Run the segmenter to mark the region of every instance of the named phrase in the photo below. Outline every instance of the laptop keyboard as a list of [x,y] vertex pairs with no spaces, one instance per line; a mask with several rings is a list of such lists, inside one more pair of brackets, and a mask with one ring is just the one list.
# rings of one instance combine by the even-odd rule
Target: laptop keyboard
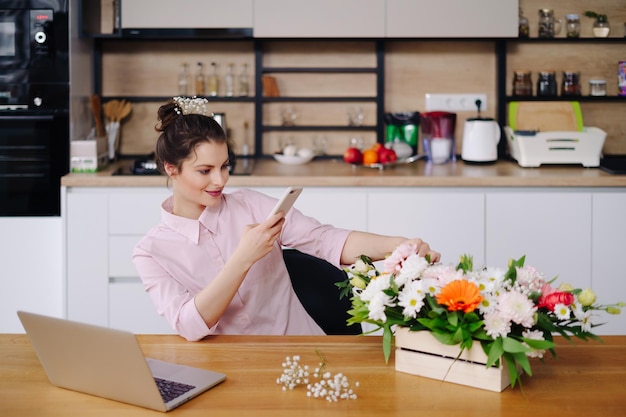
[[185,384],[159,378],[155,377],[154,379],[158,387],[162,397],[165,403],[166,403],[195,388],[195,386]]

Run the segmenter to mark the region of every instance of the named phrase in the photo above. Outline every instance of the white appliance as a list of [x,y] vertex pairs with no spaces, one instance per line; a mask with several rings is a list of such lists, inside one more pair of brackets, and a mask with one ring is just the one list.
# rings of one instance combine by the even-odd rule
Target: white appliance
[[461,157],[463,161],[480,163],[495,162],[498,158],[498,146],[501,136],[501,130],[499,125],[494,119],[478,117],[467,119],[464,126]]

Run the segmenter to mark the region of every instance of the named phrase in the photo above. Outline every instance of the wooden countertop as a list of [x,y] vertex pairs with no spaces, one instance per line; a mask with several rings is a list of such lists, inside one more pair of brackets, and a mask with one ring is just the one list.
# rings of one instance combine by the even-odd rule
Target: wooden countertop
[[[173,411],[168,415],[211,416],[299,417],[318,416],[455,416],[474,417],[497,416],[508,417],[553,416],[587,417],[601,415],[605,417],[622,417],[626,408],[624,385],[626,378],[626,336],[605,336],[605,343],[576,341],[572,343],[557,339],[557,360],[547,356],[543,362],[532,360],[533,377],[523,377],[523,390],[507,388],[501,394],[430,379],[394,371],[393,354],[387,366],[383,359],[380,337],[376,336],[215,336],[201,342],[187,342],[175,335],[139,335],[138,339],[146,356],[222,372],[227,375],[226,381]],[[153,411],[55,387],[50,384],[26,335],[0,335],[0,415],[10,417],[81,416],[152,416],[163,415]],[[334,403],[319,399],[308,398],[304,387],[285,392],[275,382],[282,372],[281,364],[287,355],[301,355],[301,363],[316,366],[319,362],[315,348],[325,356],[328,371],[334,374],[341,372],[353,383],[359,381],[356,400],[344,400]]]
[[[461,161],[440,165],[434,165],[419,161],[409,164],[381,170],[363,167],[356,167],[335,159],[321,159],[302,166],[283,165],[271,159],[262,159],[256,161],[252,175],[232,175],[228,185],[236,187],[289,186],[352,187],[356,186],[385,187],[393,186],[408,187],[626,187],[626,175],[610,175],[598,168],[584,168],[580,166],[551,166],[536,168],[522,168],[514,162],[504,161],[489,165],[479,165],[467,164]],[[111,166],[104,171],[93,174],[68,174],[62,178],[61,184],[70,187],[166,187],[166,177],[160,176],[111,175],[114,171],[131,163],[125,161]]]

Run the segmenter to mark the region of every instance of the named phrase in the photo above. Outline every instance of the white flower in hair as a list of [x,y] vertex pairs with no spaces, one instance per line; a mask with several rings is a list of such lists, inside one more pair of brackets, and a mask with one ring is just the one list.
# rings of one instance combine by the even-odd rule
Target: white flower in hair
[[184,97],[176,96],[178,97],[173,97],[173,101],[177,104],[175,110],[177,114],[187,115],[192,114],[197,114],[209,116],[213,116],[214,114],[208,111],[208,101],[206,98],[192,97]]

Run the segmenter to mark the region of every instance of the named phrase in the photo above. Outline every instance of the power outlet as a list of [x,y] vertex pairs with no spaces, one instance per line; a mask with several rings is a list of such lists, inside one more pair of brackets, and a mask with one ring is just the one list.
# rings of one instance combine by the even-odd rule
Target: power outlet
[[425,103],[426,111],[470,111],[477,112],[476,100],[481,100],[481,112],[486,111],[487,109],[487,96],[485,93],[467,94],[435,94],[427,93],[425,96]]

